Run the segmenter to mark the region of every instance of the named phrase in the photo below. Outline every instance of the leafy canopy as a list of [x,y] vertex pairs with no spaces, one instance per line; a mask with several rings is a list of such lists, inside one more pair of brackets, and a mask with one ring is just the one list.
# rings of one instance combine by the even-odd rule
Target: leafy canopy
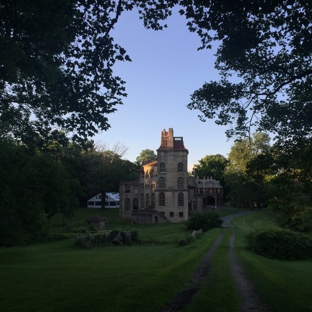
[[0,43],[1,47],[0,56],[0,136],[10,133],[16,137],[25,140],[36,132],[44,136],[55,127],[59,127],[73,134],[73,139],[85,139],[101,130],[107,130],[109,126],[106,115],[116,111],[115,105],[121,104],[121,97],[126,96],[123,79],[114,75],[112,68],[116,61],[131,60],[124,49],[115,43],[109,32],[117,21],[122,9],[113,1],[77,1],[50,0],[44,1],[24,0],[22,1],[0,1]]
[[253,160],[260,156],[265,154],[270,148],[270,139],[268,135],[264,133],[254,133],[251,138],[246,138],[240,141],[237,141],[231,148],[228,158],[229,162],[225,172],[225,176],[226,186],[230,188],[228,196],[232,204],[236,206],[254,208],[255,205],[260,206],[266,205],[267,200],[266,181],[266,172],[259,170],[255,166]]
[[138,165],[142,165],[144,163],[151,162],[157,159],[157,156],[154,151],[149,149],[144,149],[146,150],[142,150],[139,156],[136,157],[136,164]]
[[113,74],[113,65],[118,61],[131,61],[125,50],[115,42],[110,33],[123,11],[137,9],[145,27],[160,30],[167,26],[162,22],[172,14],[172,10],[177,7],[181,15],[186,16],[188,29],[199,34],[202,44],[200,49],[211,48],[213,43],[218,44],[215,67],[220,71],[220,81],[209,81],[192,94],[188,108],[201,110],[201,120],[214,119],[217,124],[228,125],[227,136],[244,135],[253,127],[259,130],[272,132],[280,139],[298,140],[309,139],[312,128],[311,107],[312,85],[311,81],[312,19],[312,6],[306,0],[236,0],[210,0],[206,1],[176,0],[121,0],[117,1],[83,0],[49,0],[45,1],[25,0],[16,2],[1,0],[0,5],[0,43],[2,48],[0,54],[0,136],[10,132],[21,139],[35,131],[43,135],[54,127],[59,127],[73,133],[75,139],[83,139],[109,127],[107,114],[114,112],[126,94],[123,80]]
[[217,124],[230,125],[227,136],[246,134],[252,125],[259,130],[272,132],[280,139],[286,139],[299,140],[309,138],[312,128],[311,84],[312,36],[312,7],[308,1],[298,0],[279,0],[267,1],[263,0],[249,1],[242,0],[234,1],[225,0],[217,1],[205,1],[201,9],[196,1],[193,9],[186,10],[185,15],[191,19],[190,26],[202,37],[202,48],[209,47],[212,41],[219,41],[220,45],[216,53],[217,58],[215,66],[219,71],[221,77],[220,81],[213,81],[206,83],[191,96],[191,103],[187,106],[191,109],[199,109],[202,113],[201,120],[215,119]]

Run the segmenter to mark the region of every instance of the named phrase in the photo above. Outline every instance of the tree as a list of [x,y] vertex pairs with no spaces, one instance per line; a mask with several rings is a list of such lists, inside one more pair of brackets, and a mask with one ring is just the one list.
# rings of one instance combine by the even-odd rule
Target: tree
[[308,1],[298,0],[263,0],[251,1],[211,0],[207,1],[173,0],[162,1],[154,0],[83,1],[79,0],[66,1],[58,0],[39,2],[34,0],[10,1],[2,0],[0,14],[1,19],[0,34],[1,52],[0,65],[0,132],[2,136],[9,132],[20,138],[31,138],[34,132],[45,134],[55,126],[63,128],[72,133],[75,139],[91,136],[99,130],[109,129],[107,114],[114,112],[126,94],[123,79],[113,75],[113,67],[116,61],[131,61],[125,49],[116,43],[110,33],[123,11],[137,9],[145,27],[160,30],[167,26],[162,22],[171,15],[174,8],[178,6],[180,14],[186,17],[189,30],[198,34],[202,42],[200,49],[210,48],[215,43],[219,45],[215,66],[220,71],[221,80],[207,83],[193,93],[188,108],[202,111],[201,120],[216,119],[216,124],[229,125],[227,136],[245,135],[253,125],[262,131],[271,131],[277,138],[299,140],[308,138],[311,131],[311,66],[312,33],[311,29],[312,9]]
[[309,138],[312,130],[312,119],[310,118],[312,110],[311,99],[312,88],[311,84],[312,74],[311,64],[312,56],[312,26],[310,22],[312,17],[312,8],[309,2],[301,0],[247,1],[242,0],[236,1],[225,0],[217,1],[195,2],[192,9],[189,1],[185,1],[186,10],[181,12],[191,20],[188,24],[191,30],[196,31],[202,39],[202,48],[209,48],[212,42],[219,41],[220,45],[216,54],[217,58],[215,66],[219,71],[221,78],[219,82],[213,81],[206,83],[192,95],[188,108],[202,111],[201,120],[216,119],[217,124],[232,126],[227,132],[228,136],[246,134],[252,125],[260,131],[268,131],[275,134],[277,139],[298,141]]
[[249,175],[258,180],[260,176],[270,176],[269,185],[268,199],[271,210],[276,217],[279,224],[284,227],[303,232],[312,232],[312,198],[311,194],[312,180],[312,164],[311,157],[312,147],[310,143],[303,143],[299,144],[295,142],[292,145],[287,142],[282,147],[281,144],[274,144],[266,153],[259,155],[247,164],[247,171]]
[[[228,159],[223,156],[219,154],[215,154],[217,155],[207,155],[203,158],[199,160],[199,164],[194,165],[193,172],[195,175],[200,177],[201,178],[208,177],[212,177],[217,180],[220,181],[221,185],[225,188],[225,178],[224,176],[227,165],[229,163]],[[226,195],[226,191],[224,195]]]
[[157,160],[157,156],[154,151],[149,149],[144,149],[146,150],[142,150],[139,156],[136,157],[136,161],[135,163],[139,166],[140,166],[145,163],[151,162],[155,160]]
[[61,162],[57,161],[49,154],[35,153],[30,149],[23,145],[19,145],[13,142],[0,140],[0,147],[2,152],[0,158],[0,245],[8,246],[16,244],[24,244],[42,241],[48,233],[48,220],[60,210],[65,216],[69,216],[75,205],[73,189],[71,185],[72,179]]
[[121,104],[121,98],[126,95],[123,80],[119,77],[113,75],[112,67],[116,61],[131,60],[124,49],[115,43],[110,33],[120,14],[126,8],[127,4],[120,1],[82,1],[78,0],[68,1],[57,0],[39,1],[32,0],[12,1],[1,0],[0,5],[0,41],[1,45],[0,62],[0,137],[10,132],[17,138],[25,140],[38,133],[44,136],[54,127],[59,127],[73,134],[74,139],[85,139],[101,130],[107,130],[109,126],[106,115],[116,111],[115,105]]
[[83,157],[82,169],[85,174],[82,183],[86,193],[86,200],[98,193],[102,193],[102,208],[105,208],[105,197],[107,192],[118,192],[120,181],[124,179],[131,179],[135,177],[137,168],[135,164],[121,158],[121,155],[111,150],[101,151],[103,152],[94,151],[90,151],[84,154]]
[[267,203],[267,196],[265,178],[263,174],[259,175],[255,178],[247,169],[252,160],[268,151],[270,147],[269,143],[270,139],[268,135],[264,133],[254,133],[252,138],[246,138],[240,141],[237,141],[231,148],[228,158],[229,162],[225,174],[226,185],[231,189],[228,196],[233,205],[244,207],[254,208],[255,203],[258,207]]

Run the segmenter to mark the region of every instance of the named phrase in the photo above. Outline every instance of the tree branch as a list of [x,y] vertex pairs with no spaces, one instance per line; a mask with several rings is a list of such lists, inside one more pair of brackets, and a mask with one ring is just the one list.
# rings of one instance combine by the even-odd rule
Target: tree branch
[[312,74],[312,69],[309,69],[300,74],[295,76],[290,76],[290,79],[289,79],[282,83],[276,88],[272,91],[267,93],[268,92],[262,93],[264,94],[259,93],[258,95],[266,95],[264,96],[268,97],[277,93],[281,88],[298,79],[300,79],[308,75]]
[[103,44],[104,41],[107,37],[109,33],[117,22],[120,15],[121,15],[122,9],[122,0],[119,0],[118,3],[116,13],[116,15],[114,19],[113,18],[106,32],[102,38],[101,39],[95,50],[95,54],[93,58],[93,67],[96,67],[98,62],[98,57],[100,48]]

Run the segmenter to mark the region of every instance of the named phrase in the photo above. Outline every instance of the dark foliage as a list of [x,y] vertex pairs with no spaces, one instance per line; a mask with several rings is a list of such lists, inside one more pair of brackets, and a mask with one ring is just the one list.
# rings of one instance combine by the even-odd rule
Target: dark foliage
[[191,231],[193,230],[197,230],[202,229],[203,231],[204,232],[216,227],[220,227],[222,223],[222,221],[217,213],[211,212],[196,212],[190,216],[188,221],[186,223],[187,229]]
[[300,210],[296,207],[291,206],[286,208],[288,208],[287,210],[284,206],[284,210],[278,211],[280,212],[275,212],[275,217],[276,215],[277,222],[281,227],[294,231],[300,232],[307,233],[307,234],[312,233],[312,210],[311,208],[307,208],[303,206],[300,206]]
[[312,258],[312,237],[306,234],[294,232],[286,230],[270,229],[266,229],[251,233],[247,236],[248,242],[247,248],[260,255],[269,258],[283,260],[301,260],[308,259]]

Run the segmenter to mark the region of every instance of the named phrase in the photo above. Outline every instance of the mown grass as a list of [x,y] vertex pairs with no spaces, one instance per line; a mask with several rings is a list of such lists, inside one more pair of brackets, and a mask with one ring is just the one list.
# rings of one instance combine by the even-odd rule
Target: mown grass
[[312,260],[306,261],[281,261],[268,259],[257,255],[247,250],[246,245],[245,235],[248,231],[267,228],[277,227],[268,213],[262,212],[252,214],[235,219],[231,222],[237,227],[236,244],[236,252],[239,260],[242,264],[262,297],[267,301],[274,311],[288,312],[299,311],[312,311],[312,283],[311,279],[312,273]]
[[[185,235],[182,224],[151,225],[137,226],[139,235],[142,239],[166,241],[166,244],[151,244],[123,247],[110,246],[85,249],[74,247],[73,239],[56,242],[25,247],[15,247],[0,250],[0,311],[6,311],[117,311],[159,311],[191,277],[193,272],[199,264],[204,255],[219,235],[221,228],[206,233],[187,246],[175,247],[174,241],[176,237]],[[128,223],[124,224],[130,228],[135,226]],[[103,213],[99,209],[97,214]]]
[[[108,219],[108,226],[104,229],[99,232],[104,232],[108,230],[120,230],[129,231],[133,230],[138,232],[138,238],[141,244],[169,244],[181,240],[190,234],[186,230],[185,223],[142,224],[131,224],[131,220],[126,220],[120,217],[118,209],[85,209],[81,208],[76,210],[73,217],[65,223],[65,227],[61,226],[62,222],[62,216],[59,214],[51,219],[51,236],[64,233],[70,233],[71,228],[87,228],[87,224],[85,220],[95,215],[99,215]],[[78,234],[72,233],[71,237],[83,235],[84,234]]]
[[[188,245],[176,248],[175,242],[187,234],[183,224],[132,225],[129,221],[119,218],[117,210],[81,209],[70,222],[83,222],[87,218],[96,214],[106,217],[110,217],[109,228],[114,229],[137,230],[143,244],[135,246],[125,247],[110,246],[81,249],[74,246],[73,239],[32,246],[0,249],[0,311],[82,311],[86,310],[105,311],[159,311],[191,278],[194,271],[223,229],[215,229],[205,233]],[[252,214],[237,218],[232,221],[236,228],[236,250],[238,259],[243,265],[259,292],[269,303],[274,311],[312,311],[312,292],[311,285],[312,261],[281,261],[271,260],[254,254],[246,250],[245,234],[258,228],[276,227],[270,215],[264,212],[257,212]],[[229,228],[212,256],[210,273],[186,311],[237,311],[239,297],[235,289],[229,262],[229,242],[232,229]],[[63,230],[60,226],[62,219],[57,216],[51,220],[51,226],[58,226],[56,230]]]
[[206,280],[202,284],[199,291],[194,297],[192,301],[184,311],[187,312],[192,312],[194,311],[199,312],[214,311],[223,312],[229,311],[234,312],[238,312],[239,300],[239,296],[235,288],[234,280],[231,274],[231,271],[229,257],[229,245],[230,239],[233,229],[228,229],[224,234],[222,240],[216,249],[211,259],[211,266]]
[[[119,209],[106,209],[84,208],[79,208],[74,210],[74,215],[68,219],[65,219],[65,226],[77,223],[81,224],[85,224],[85,220],[96,215],[103,217],[108,218],[108,224],[109,228],[123,227],[127,226],[132,223],[129,220],[123,219],[119,216]],[[63,216],[59,213],[51,218],[50,223],[51,228],[58,229],[63,229]]]

